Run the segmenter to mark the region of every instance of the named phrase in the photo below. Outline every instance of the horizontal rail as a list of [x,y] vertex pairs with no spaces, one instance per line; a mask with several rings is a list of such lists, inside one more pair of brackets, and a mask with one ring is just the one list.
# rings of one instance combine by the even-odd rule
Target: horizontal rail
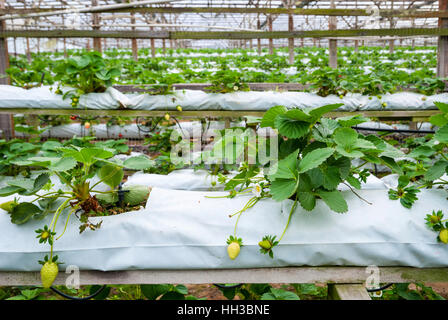
[[[282,268],[229,269],[180,270],[144,270],[122,271],[80,271],[80,285],[107,284],[111,285],[128,284],[162,284],[167,283],[176,284],[180,283],[187,284],[218,283],[357,283],[364,284],[369,274],[367,267],[286,267]],[[424,269],[405,267],[379,267],[380,282],[385,283],[434,282],[448,282],[448,268],[422,268]],[[40,285],[40,272],[0,272],[0,286],[35,285]],[[56,285],[64,285],[69,274],[60,272],[55,282]]]
[[[288,14],[308,16],[371,16],[371,13],[363,9],[308,9],[298,8],[294,9],[282,8],[253,8],[231,7],[170,7],[163,6],[159,7],[140,7],[136,8],[100,9],[95,10],[96,13],[111,13],[115,12],[126,13],[140,13],[144,14],[153,13],[177,14],[188,13],[224,13],[247,14]],[[378,12],[379,17],[415,18],[448,18],[448,11],[422,10],[389,10],[385,9]],[[11,14],[17,15],[33,13],[59,11],[67,8],[32,8],[28,9],[0,9],[0,15]]]
[[[310,89],[310,84],[290,83],[256,83],[246,83],[250,91],[277,91],[281,92],[286,91],[302,91]],[[121,92],[125,93],[138,92],[156,92],[160,85],[154,84],[142,84],[140,85],[114,85],[113,87]],[[177,84],[173,84],[171,88],[178,90],[192,90],[205,91],[213,85],[210,83],[181,83]],[[396,90],[403,91],[407,91],[414,92],[418,90],[415,87],[409,86],[398,86]],[[447,86],[444,91],[448,90]]]
[[[163,117],[167,112],[171,115],[176,117],[191,118],[202,118],[206,117],[227,118],[235,118],[249,116],[262,117],[266,111],[239,110],[237,111],[211,110],[192,111],[162,110],[141,110],[119,109],[107,109],[103,110],[91,109],[45,109],[13,108],[0,108],[0,114],[22,114],[45,115],[70,115],[93,116],[114,116],[135,117],[139,116],[156,117]],[[377,118],[381,120],[401,120],[424,121],[433,115],[441,113],[439,110],[403,111],[392,111],[382,110],[380,111],[357,111],[351,112],[339,111],[327,113],[325,116],[333,118],[354,115],[361,115],[372,118]]]
[[0,32],[0,38],[20,37],[27,38],[124,38],[147,39],[269,39],[292,38],[323,38],[330,37],[334,38],[343,37],[360,37],[383,36],[409,37],[414,36],[448,36],[448,28],[395,28],[393,29],[376,29],[322,30],[300,31],[274,31],[270,32],[246,31],[144,31],[118,30],[113,31],[107,30],[39,30],[35,29],[23,30],[7,30]]
[[[246,83],[251,91],[268,91],[272,90],[279,91],[302,91],[308,89],[310,85],[305,85],[297,83]],[[116,89],[124,93],[135,92],[149,92],[157,90],[157,85],[149,84],[142,85],[118,85],[112,86]],[[203,91],[212,86],[212,84],[208,83],[181,83],[177,84],[172,84],[173,89],[180,90],[194,90]]]

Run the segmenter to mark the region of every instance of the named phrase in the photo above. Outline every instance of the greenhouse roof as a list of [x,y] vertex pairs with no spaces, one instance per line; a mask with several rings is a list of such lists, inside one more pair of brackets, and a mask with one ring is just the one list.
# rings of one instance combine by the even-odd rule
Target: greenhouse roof
[[[15,19],[5,19],[7,30],[21,30],[36,29],[41,30],[70,29],[89,30],[93,28],[98,28],[102,30],[177,31],[269,31],[268,16],[272,17],[272,31],[288,31],[288,14],[277,14],[229,12],[188,12],[173,13],[167,11],[171,8],[238,8],[245,9],[262,8],[345,9],[358,9],[367,10],[373,16],[340,16],[336,18],[337,24],[337,29],[359,29],[427,27],[437,27],[438,18],[406,18],[374,17],[378,10],[404,10],[433,11],[438,10],[438,0],[379,1],[361,0],[336,1],[324,0],[317,1],[307,0],[292,1],[266,0],[249,0],[245,1],[237,0],[162,0],[143,1],[129,1],[128,7],[120,10],[106,10],[97,14],[98,20],[93,19],[94,14],[88,11],[93,6],[126,5],[124,0],[14,0],[5,2],[7,16]],[[294,30],[327,30],[329,25],[329,17],[325,15],[294,15],[293,22]],[[166,8],[165,12],[145,12],[135,9],[132,14],[128,10],[136,7],[145,8],[151,7]],[[17,16],[17,13],[29,14],[26,19]],[[70,10],[70,13],[58,14],[61,10]],[[284,39],[279,39],[276,43],[281,43]],[[198,42],[208,43],[212,40]],[[138,7],[137,3],[145,3]],[[78,43],[84,39],[77,39]],[[83,11],[78,14],[77,10]],[[56,11],[54,15],[50,13]]]

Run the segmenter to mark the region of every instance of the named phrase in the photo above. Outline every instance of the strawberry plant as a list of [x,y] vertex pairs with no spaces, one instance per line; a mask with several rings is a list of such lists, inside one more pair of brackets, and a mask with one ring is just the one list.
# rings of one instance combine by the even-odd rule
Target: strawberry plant
[[[139,170],[147,168],[153,163],[146,157],[142,156],[129,158],[123,163],[110,161],[115,152],[107,148],[70,146],[56,148],[60,156],[53,157],[37,156],[22,160],[12,161],[15,165],[39,167],[45,170],[35,178],[16,179],[7,182],[7,186],[0,188],[0,196],[7,196],[15,194],[25,196],[36,196],[32,201],[24,201],[16,200],[2,204],[2,208],[8,212],[11,218],[11,222],[19,225],[27,222],[32,219],[41,220],[48,215],[52,216],[50,224],[36,231],[40,243],[48,243],[50,247],[50,255],[43,263],[46,271],[42,271],[44,284],[50,283],[56,271],[55,265],[56,261],[53,251],[55,240],[59,239],[65,232],[71,216],[80,212],[80,233],[87,228],[93,230],[101,227],[101,222],[95,224],[89,221],[89,217],[105,214],[106,207],[102,205],[97,197],[108,195],[113,199],[117,199],[117,189],[124,176],[123,167]],[[129,189],[128,198],[139,198],[141,203],[145,199],[141,197],[142,189]],[[67,212],[63,231],[56,229],[59,219]],[[50,179],[51,175],[58,177],[61,183],[60,188],[55,188]],[[96,189],[101,182],[110,187],[110,191],[103,191]],[[149,194],[149,190],[145,190],[146,194],[146,199]],[[93,182],[93,177],[97,177],[97,181]],[[105,203],[117,202],[113,200]]]
[[[273,258],[273,248],[279,244],[286,232],[292,216],[299,204],[306,212],[314,209],[318,201],[322,201],[334,212],[343,213],[348,211],[348,205],[338,187],[342,183],[362,200],[368,202],[356,193],[355,189],[361,189],[361,183],[366,181],[369,172],[360,168],[367,163],[383,164],[395,171],[400,171],[400,167],[396,163],[394,159],[403,153],[374,135],[365,136],[356,132],[352,126],[369,120],[359,115],[332,119],[322,117],[327,113],[338,108],[341,104],[335,104],[313,109],[287,109],[282,106],[276,106],[266,112],[261,122],[261,127],[270,127],[278,131],[281,138],[278,147],[280,160],[271,159],[271,168],[260,177],[258,168],[247,166],[240,167],[240,173],[232,179],[226,182],[226,188],[230,189],[229,198],[252,191],[254,196],[249,200],[243,209],[230,216],[238,216],[233,237],[237,236],[236,230],[239,218],[243,212],[254,206],[260,199],[270,197],[275,201],[293,200],[286,226],[281,236],[269,235],[263,237],[259,244],[261,252]],[[352,159],[362,159],[362,164],[356,167],[352,165]],[[272,170],[273,164],[276,169]]]
[[[417,146],[407,156],[414,159],[414,161],[400,163],[403,169],[402,174],[398,180],[398,188],[389,190],[389,198],[393,200],[399,200],[404,207],[411,208],[414,202],[418,200],[417,193],[424,188],[444,188],[448,187],[448,179],[444,177],[448,172],[448,158],[447,154],[448,146],[448,104],[440,103],[436,102],[435,104],[442,113],[430,117],[430,122],[434,125],[439,127],[435,134],[427,139],[425,138],[418,140],[416,145],[415,140],[411,141]],[[435,219],[444,215],[439,211],[430,215],[431,219],[427,219],[428,225],[434,231],[440,232],[439,239],[444,243],[448,243],[448,232],[439,220]]]
[[212,85],[206,89],[207,91],[219,93],[228,93],[238,91],[247,91],[248,87],[240,73],[235,71],[227,70],[225,66],[221,66],[222,70],[220,70],[213,75],[210,80]]
[[[87,52],[81,56],[77,56],[69,58],[55,68],[55,78],[59,83],[56,93],[63,94],[64,98],[69,97],[72,99],[72,106],[75,107],[79,104],[79,96],[90,93],[97,92],[104,92],[107,88],[111,86],[113,82],[121,73],[118,68],[109,68],[99,52]],[[66,86],[72,88],[70,91],[63,92],[61,88]]]

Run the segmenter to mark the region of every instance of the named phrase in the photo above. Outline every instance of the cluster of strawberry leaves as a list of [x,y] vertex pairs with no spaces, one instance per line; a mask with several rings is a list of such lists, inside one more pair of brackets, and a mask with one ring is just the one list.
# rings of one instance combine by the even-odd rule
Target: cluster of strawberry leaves
[[277,129],[282,138],[279,146],[280,156],[285,155],[278,163],[278,170],[267,177],[271,184],[270,192],[274,200],[280,201],[290,198],[297,199],[302,207],[308,211],[313,210],[316,204],[316,200],[321,199],[335,212],[343,213],[348,210],[347,204],[337,187],[341,183],[346,183],[355,189],[359,189],[369,173],[352,166],[351,159],[361,159],[365,163],[372,163],[383,164],[395,171],[398,167],[393,158],[401,155],[401,152],[381,139],[373,135],[366,136],[358,133],[350,127],[368,121],[368,119],[358,115],[333,119],[323,117],[323,115],[338,108],[341,104],[335,104],[313,109],[294,109],[288,110],[281,106],[270,109],[263,118],[261,126]]
[[[363,200],[354,189],[361,189],[361,184],[366,181],[369,174],[367,170],[360,168],[367,163],[387,165],[394,172],[400,172],[400,168],[393,159],[404,155],[401,151],[374,135],[361,135],[351,127],[370,120],[359,115],[350,116],[333,119],[323,117],[327,113],[339,108],[342,104],[333,104],[317,108],[295,109],[288,109],[282,106],[275,106],[267,111],[261,121],[261,127],[269,127],[277,131],[280,137],[278,147],[280,160],[276,163],[270,162],[271,170],[265,173],[270,196],[277,201],[283,201],[289,199],[294,201],[284,232],[278,239],[276,235],[266,235],[259,244],[261,253],[266,254],[273,258],[273,248],[279,244],[287,229],[292,216],[298,204],[307,211],[313,210],[317,202],[321,199],[333,212],[344,213],[348,211],[347,203],[338,187],[342,183]],[[245,171],[227,183],[225,187],[237,188],[242,182],[247,185],[254,172]],[[362,164],[356,168],[351,162],[355,159],[360,159]]]
[[[42,228],[36,230],[38,241],[43,244],[48,243],[50,247],[50,255],[42,262],[43,266],[41,271],[42,279],[44,286],[50,286],[57,274],[56,256],[53,256],[53,248],[55,240],[57,240],[65,233],[70,216],[80,211],[81,215],[79,219],[81,223],[80,232],[88,228],[94,230],[100,227],[102,222],[95,224],[88,221],[89,217],[103,210],[96,197],[95,193],[115,193],[118,186],[122,181],[124,174],[123,167],[142,171],[152,165],[152,161],[145,156],[132,157],[123,162],[113,160],[114,149],[94,147],[78,147],[72,145],[55,149],[59,152],[52,156],[36,156],[14,162],[15,165],[42,168],[45,172],[34,178],[17,178],[7,182],[7,186],[0,188],[0,196],[4,197],[15,194],[23,196],[34,196],[34,200],[26,201],[20,201],[16,199],[1,204],[1,208],[7,211],[11,218],[11,222],[17,224],[23,224],[32,219],[42,220],[49,214],[52,222]],[[67,213],[64,229],[60,233],[56,228],[59,219],[63,213]],[[106,192],[94,189],[101,183],[108,185],[112,190]],[[55,188],[50,178],[54,176],[58,178],[62,184],[59,188]],[[97,177],[97,181],[93,182],[93,177]]]
[[[92,51],[94,52],[86,52],[79,56],[72,57],[65,60],[54,68],[55,76],[55,80],[59,82],[58,87],[55,93],[62,94],[64,98],[68,97],[71,98],[71,103],[72,107],[77,107],[79,103],[79,98],[81,95],[95,92],[103,92],[112,85],[114,80],[121,74],[120,69],[108,66],[100,53]],[[73,88],[67,91],[64,91],[63,87],[68,87]]]
[[[448,180],[444,178],[444,174],[448,174],[448,104],[436,102],[434,103],[442,113],[430,117],[431,124],[438,127],[434,135],[418,140],[413,139],[412,143],[415,147],[406,156],[408,159],[399,162],[401,170],[401,175],[399,176],[397,189],[389,189],[389,198],[392,200],[399,200],[403,206],[410,209],[418,199],[417,194],[424,188],[443,188],[448,186]],[[445,229],[440,223],[436,223],[437,212],[427,217],[434,216],[428,225],[432,230],[439,232],[438,238],[440,241],[440,231]],[[440,215],[442,211],[437,211]]]

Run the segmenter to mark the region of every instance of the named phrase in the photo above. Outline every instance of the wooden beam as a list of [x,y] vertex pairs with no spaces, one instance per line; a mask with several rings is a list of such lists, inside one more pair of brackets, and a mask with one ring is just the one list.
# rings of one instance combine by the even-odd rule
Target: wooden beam
[[[135,39],[132,39],[132,53],[134,61],[138,61],[138,48],[137,39],[133,38]],[[136,23],[135,14],[133,13],[131,13],[131,24],[134,25]],[[135,32],[135,27],[133,26],[131,30]]]
[[[6,76],[6,71],[9,67],[9,57],[7,39],[0,39],[0,84],[5,85],[10,84],[10,80],[8,76]],[[2,114],[0,117],[0,130],[1,128],[3,138],[8,140],[14,137],[14,124],[12,114]],[[0,32],[6,29],[6,25],[5,21],[0,21]],[[0,8],[4,8],[5,4],[5,0],[0,0]]]
[[[288,40],[289,58],[289,63],[290,65],[294,64],[294,37],[289,37]],[[289,15],[288,18],[288,30],[290,33],[294,32],[294,24],[293,15]]]
[[[332,68],[336,69],[337,67],[337,40],[335,39],[330,39],[329,42],[329,66]],[[329,30],[336,30],[337,26],[337,18],[335,17],[329,17]],[[331,0],[331,8],[335,8],[335,4],[334,0]]]
[[[94,13],[92,14],[92,18],[93,30],[95,31],[99,31],[100,29],[100,16],[98,13]],[[93,48],[95,51],[102,52],[101,38],[94,38],[93,41]],[[98,4],[98,0],[92,0],[92,6],[97,6]]]
[[[438,41],[438,51],[437,72],[437,76],[443,78],[448,76],[448,35],[440,35]],[[448,0],[439,0],[439,10],[442,11],[448,12]],[[439,18],[439,28],[448,28],[448,18]]]
[[[129,284],[163,284],[167,283],[176,284],[180,283],[187,284],[218,283],[304,283],[365,284],[368,275],[365,267],[285,267],[281,268],[225,269],[181,270],[144,270],[122,271],[80,271],[80,285],[106,284],[110,285]],[[448,278],[448,268],[425,268],[421,269],[405,267],[380,267],[381,282],[388,283],[431,282],[446,282]],[[10,272],[0,271],[0,286],[35,285],[40,285],[40,272]],[[66,278],[70,275],[60,271],[54,285],[64,285]]]
[[[251,91],[268,91],[272,90],[277,91],[301,91],[305,90],[309,88],[309,86],[298,83],[246,83]],[[145,85],[115,85],[114,88],[124,93],[137,92],[142,92],[155,91],[157,86],[158,85],[147,84]],[[205,91],[213,85],[210,83],[182,83],[178,84],[172,84],[173,89],[180,90],[196,90]]]
[[[151,53],[151,57],[154,58],[155,58],[156,55],[155,40],[156,39],[152,38],[150,39]],[[153,27],[150,27],[150,31],[153,32]]]
[[[271,32],[273,31],[273,19],[271,14],[269,14],[267,18],[268,27],[268,31]],[[272,55],[274,54],[274,46],[273,39],[269,39],[269,54]]]
[[[143,110],[121,109],[41,109],[19,108],[0,108],[0,114],[24,114],[28,115],[32,114],[43,115],[71,115],[94,116],[112,116],[135,117],[139,116],[158,117],[164,116],[167,112],[167,110]],[[424,121],[433,115],[440,114],[439,110],[403,111],[357,111],[351,112],[339,111],[327,113],[325,116],[331,118],[342,117],[356,115],[362,115],[371,118],[377,118],[380,120],[405,120]],[[262,117],[267,110],[254,111],[252,110],[239,110],[235,111],[219,110],[183,111],[169,110],[168,111],[170,115],[178,117],[187,118],[219,117],[230,118],[235,118],[247,116]]]
[[364,285],[358,284],[328,284],[328,299],[335,300],[371,300],[371,299]]
[[[279,8],[265,8],[221,7],[144,7],[140,8],[112,9],[95,10],[98,13],[115,12],[140,13],[144,14],[157,13],[175,14],[188,13],[225,13],[248,14],[272,14],[276,15],[283,14],[290,15],[288,14],[310,16],[371,16],[363,9],[327,9]],[[390,10],[387,9],[379,11],[379,17],[386,17],[409,18],[435,18],[444,17],[448,18],[448,13],[431,10]],[[0,9],[0,15],[11,14],[16,14],[23,15],[29,13],[46,12],[62,10],[66,8],[57,8],[53,9],[45,8],[30,8],[28,9]]]
[[109,38],[166,39],[269,39],[292,38],[314,38],[359,37],[384,36],[409,37],[414,36],[448,36],[448,28],[401,28],[399,29],[372,29],[350,30],[325,30],[295,31],[291,32],[287,31],[259,32],[253,31],[240,31],[226,32],[200,31],[182,32],[154,31],[150,32],[144,31],[116,30],[117,31],[93,30],[7,30],[0,32],[0,38],[18,37],[31,38]]

